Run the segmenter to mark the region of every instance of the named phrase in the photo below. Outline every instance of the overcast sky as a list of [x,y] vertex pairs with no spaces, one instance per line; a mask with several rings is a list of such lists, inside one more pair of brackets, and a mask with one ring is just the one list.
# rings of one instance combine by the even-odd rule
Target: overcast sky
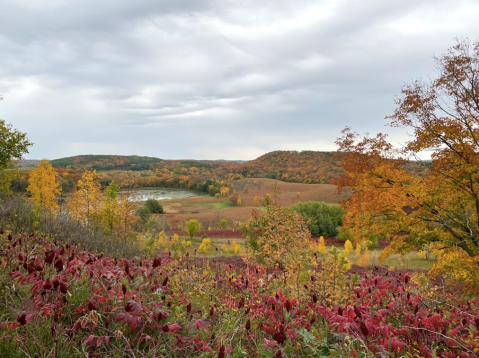
[[253,159],[271,150],[335,150],[334,141],[346,125],[360,132],[390,131],[396,143],[405,140],[403,134],[385,126],[385,117],[394,111],[394,100],[404,85],[420,77],[434,76],[433,56],[445,53],[457,37],[467,37],[474,41],[479,39],[479,0],[473,0],[234,0],[0,0],[0,93],[5,98],[0,104],[0,117],[27,134],[34,143],[26,159],[57,158],[80,154],[135,154],[171,159]]

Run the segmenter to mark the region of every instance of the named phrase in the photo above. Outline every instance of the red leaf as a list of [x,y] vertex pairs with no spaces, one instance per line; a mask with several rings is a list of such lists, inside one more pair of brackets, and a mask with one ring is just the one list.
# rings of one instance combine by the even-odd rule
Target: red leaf
[[62,284],[61,282],[59,286],[60,288],[60,292],[64,294],[66,294],[68,292],[68,288],[66,284],[62,282]]
[[219,358],[224,358],[225,356],[225,347],[222,345],[219,350],[218,357]]
[[54,267],[55,265],[56,270],[58,271],[56,272],[59,272],[63,270],[63,263],[62,259],[60,259],[56,261]]
[[369,333],[369,331],[367,327],[364,322],[361,322],[360,325],[360,329],[362,333],[365,337],[367,337]]
[[86,346],[90,345],[90,344],[93,340],[95,337],[94,335],[90,334],[83,342],[84,345]]
[[17,322],[21,325],[25,325],[27,323],[26,320],[26,314],[23,314],[17,317]]
[[291,302],[288,300],[286,300],[285,307],[288,312],[290,312],[292,308]]
[[286,336],[284,332],[282,331],[278,331],[280,332],[276,332],[273,336],[273,339],[280,344],[283,344],[286,340]]

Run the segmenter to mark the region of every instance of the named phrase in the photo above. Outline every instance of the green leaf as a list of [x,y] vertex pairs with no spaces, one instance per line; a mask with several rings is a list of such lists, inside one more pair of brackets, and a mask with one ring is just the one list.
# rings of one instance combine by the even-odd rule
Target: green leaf
[[305,343],[308,344],[317,340],[315,336],[313,335],[308,331],[304,328],[303,328],[298,331],[297,332],[302,336]]

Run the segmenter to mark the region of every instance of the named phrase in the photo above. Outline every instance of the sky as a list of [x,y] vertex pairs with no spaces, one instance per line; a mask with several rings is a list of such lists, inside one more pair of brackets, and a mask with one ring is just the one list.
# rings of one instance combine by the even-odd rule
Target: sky
[[0,0],[0,93],[4,99],[0,104],[0,117],[27,135],[34,144],[25,159],[52,159],[83,154],[145,155],[168,159],[216,159],[249,160],[274,150],[336,150],[335,140],[346,125],[361,133],[388,132],[393,143],[399,145],[407,139],[407,130],[387,128],[385,116],[392,114],[403,86],[416,79],[435,78],[433,55],[440,56],[453,46],[457,37],[479,40],[479,1],[471,0],[134,0]]

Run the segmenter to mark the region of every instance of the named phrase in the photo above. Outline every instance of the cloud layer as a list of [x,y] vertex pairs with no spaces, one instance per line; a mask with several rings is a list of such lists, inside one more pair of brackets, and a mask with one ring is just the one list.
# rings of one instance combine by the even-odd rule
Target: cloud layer
[[[403,85],[419,77],[434,76],[432,55],[442,55],[453,43],[456,36],[477,40],[479,4],[473,0],[386,1],[374,0],[296,0],[254,1],[170,0],[164,1],[142,0],[131,1],[119,0],[5,0],[0,11],[0,91],[5,99],[0,104],[0,117],[28,134],[34,145],[28,158],[55,158],[79,154],[134,154],[170,158],[218,159],[252,159],[268,151],[280,149],[303,150],[335,150],[334,140],[346,124],[358,131],[384,131],[385,116],[392,113],[394,96],[399,94]],[[401,141],[403,133],[396,133],[394,139]]]

